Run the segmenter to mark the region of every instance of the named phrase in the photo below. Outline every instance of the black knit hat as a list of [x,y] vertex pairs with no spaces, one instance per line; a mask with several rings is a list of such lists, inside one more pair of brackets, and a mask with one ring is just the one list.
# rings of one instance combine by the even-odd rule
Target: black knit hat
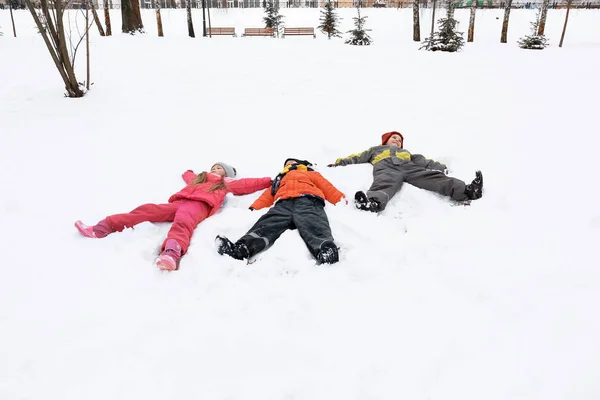
[[312,167],[312,163],[307,160],[302,160],[294,158],[287,158],[284,162],[284,168],[288,161],[294,161],[298,164],[304,165],[308,167]]

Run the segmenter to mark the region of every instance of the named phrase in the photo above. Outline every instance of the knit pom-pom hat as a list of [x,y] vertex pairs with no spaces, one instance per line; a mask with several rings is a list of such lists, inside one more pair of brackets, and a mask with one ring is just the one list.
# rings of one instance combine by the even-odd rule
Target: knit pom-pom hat
[[214,165],[218,165],[222,167],[223,168],[225,172],[227,177],[231,178],[235,178],[235,177],[237,173],[236,169],[228,164],[219,161],[214,163],[213,166],[214,168]]

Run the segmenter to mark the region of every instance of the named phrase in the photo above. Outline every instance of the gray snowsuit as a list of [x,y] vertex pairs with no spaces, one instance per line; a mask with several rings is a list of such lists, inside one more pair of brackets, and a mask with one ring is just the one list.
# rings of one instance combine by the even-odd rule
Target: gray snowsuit
[[384,210],[390,200],[401,188],[404,182],[411,184],[419,188],[431,191],[448,196],[457,201],[463,201],[469,199],[465,193],[466,183],[456,178],[446,176],[443,171],[447,168],[444,164],[426,158],[419,154],[412,154],[400,147],[387,145],[379,145],[360,153],[337,159],[335,163],[336,166],[345,166],[351,164],[372,163],[374,181],[366,194],[368,198],[372,198],[379,202],[380,207],[379,211]]

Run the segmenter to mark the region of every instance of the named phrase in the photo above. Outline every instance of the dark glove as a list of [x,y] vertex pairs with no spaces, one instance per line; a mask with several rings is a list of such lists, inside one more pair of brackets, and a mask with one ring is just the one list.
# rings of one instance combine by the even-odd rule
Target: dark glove
[[249,207],[250,212],[251,211],[252,211],[256,210],[252,207]]
[[327,167],[337,167],[338,165],[334,163],[330,164],[328,164]]

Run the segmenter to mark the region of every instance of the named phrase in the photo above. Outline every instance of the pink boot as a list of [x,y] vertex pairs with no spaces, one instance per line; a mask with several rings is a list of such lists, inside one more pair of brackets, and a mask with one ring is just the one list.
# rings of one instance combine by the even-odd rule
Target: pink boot
[[112,232],[112,231],[106,219],[102,219],[97,225],[93,226],[89,226],[85,225],[82,221],[76,221],[74,225],[81,234],[86,237],[91,238],[102,238],[106,236]]
[[160,255],[156,260],[155,263],[158,268],[162,270],[166,270],[171,271],[178,269],[181,256],[181,247],[177,241],[173,239],[167,239],[165,243],[164,249]]

